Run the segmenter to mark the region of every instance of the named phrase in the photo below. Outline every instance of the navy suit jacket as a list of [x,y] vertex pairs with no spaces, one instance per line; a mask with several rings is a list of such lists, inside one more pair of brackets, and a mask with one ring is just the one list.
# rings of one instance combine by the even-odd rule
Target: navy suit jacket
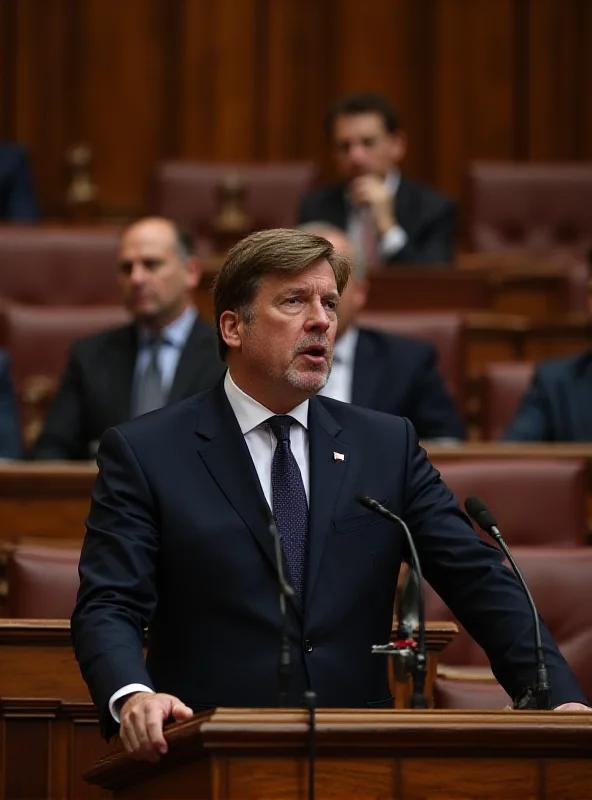
[[450,438],[465,439],[464,426],[437,366],[437,355],[434,346],[427,342],[368,329],[360,329],[354,358],[352,403],[374,410],[409,418],[420,439]]
[[[274,550],[266,519],[264,496],[246,444],[221,383],[212,390],[106,431],[99,450],[99,473],[93,493],[80,564],[81,587],[72,620],[73,642],[83,675],[101,715],[103,733],[108,736],[116,727],[108,709],[109,697],[123,686],[138,682],[177,696],[196,710],[217,706],[273,707],[278,703],[277,665],[281,626]],[[531,613],[522,591],[496,550],[477,536],[427,457],[408,421],[317,396],[309,402],[310,497],[308,570],[303,608],[296,599],[287,605],[292,661],[291,704],[299,705],[305,688],[314,689],[320,707],[371,707],[389,704],[390,695],[386,660],[371,655],[371,645],[389,641],[397,579],[405,545],[402,531],[360,506],[355,499],[360,492],[373,496],[407,521],[416,543],[426,577],[487,652],[496,675],[511,696],[517,696],[534,677],[533,628]],[[575,679],[546,631],[544,637],[555,703],[585,700]],[[149,627],[148,656],[144,663],[141,631]]]
[[506,441],[579,442],[592,441],[592,350],[571,357],[555,359],[537,366],[533,379],[514,419],[503,437]]
[[22,457],[22,443],[20,422],[10,369],[10,361],[8,356],[4,351],[0,351],[0,458],[17,459]]
[[[129,419],[131,414],[132,391],[138,348],[137,328],[134,324],[106,331],[75,342],[57,394],[46,418],[44,428],[31,453],[33,459],[83,460],[94,457],[99,440],[106,429]],[[207,323],[197,317],[179,360],[168,400],[173,403],[213,386],[226,371],[219,357],[215,332]]]
[[16,145],[8,143],[0,143],[0,220],[20,222],[36,221],[38,216],[34,190],[29,168],[29,163],[26,150]]
[[[404,229],[408,236],[408,243],[388,261],[393,264],[410,264],[449,263],[453,261],[456,226],[456,206],[452,200],[425,186],[402,177],[394,201],[395,216],[399,225]],[[346,231],[348,211],[346,196],[346,184],[336,183],[314,190],[305,196],[301,202],[299,213],[299,224],[315,221],[325,221]]]

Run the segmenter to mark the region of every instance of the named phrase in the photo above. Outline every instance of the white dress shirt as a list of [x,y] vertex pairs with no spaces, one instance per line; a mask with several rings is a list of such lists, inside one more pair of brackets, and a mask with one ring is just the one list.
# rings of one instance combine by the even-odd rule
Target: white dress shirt
[[[265,420],[275,414],[241,390],[234,382],[228,370],[224,382],[224,388],[229,402],[236,417],[253,461],[267,503],[272,507],[271,494],[271,472],[273,456],[277,442]],[[292,425],[290,431],[290,443],[292,452],[300,469],[307,498],[309,501],[309,455],[308,432],[308,413],[309,401],[306,400],[288,413],[298,423]],[[109,702],[109,709],[116,722],[120,721],[119,712],[123,698],[135,692],[154,692],[151,688],[141,684],[130,684],[123,687],[113,694]]]
[[353,376],[355,355],[359,334],[358,329],[352,326],[348,328],[335,344],[333,352],[333,363],[330,375],[324,387],[320,390],[319,394],[347,403],[352,403],[353,387]]
[[[400,225],[396,224],[389,229],[380,239],[378,243],[378,249],[382,257],[387,259],[395,255],[404,248],[408,240],[408,236],[406,232]],[[363,210],[351,203],[347,220],[347,234],[360,253],[365,253],[364,240],[364,225]],[[398,171],[393,170],[388,173],[385,179],[386,186],[392,198],[395,198],[400,184],[401,177]]]

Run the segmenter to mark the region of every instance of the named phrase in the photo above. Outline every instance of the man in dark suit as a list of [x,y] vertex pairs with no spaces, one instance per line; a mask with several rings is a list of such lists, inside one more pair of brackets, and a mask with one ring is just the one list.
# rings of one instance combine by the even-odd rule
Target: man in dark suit
[[453,258],[456,212],[454,203],[448,198],[427,187],[407,179],[400,173],[400,164],[406,154],[406,140],[396,113],[381,95],[363,93],[347,97],[334,106],[327,118],[327,133],[331,141],[340,182],[313,191],[303,198],[299,213],[299,223],[322,220],[347,231],[349,237],[361,251],[368,267],[393,264],[412,264],[449,263]]
[[592,442],[592,351],[588,350],[578,355],[554,359],[538,365],[529,388],[526,393],[514,419],[502,438],[507,441],[560,442]]
[[68,363],[55,400],[49,411],[44,428],[32,452],[34,459],[87,459],[95,456],[99,439],[106,429],[130,418],[189,396],[214,385],[225,370],[216,350],[216,338],[213,329],[199,318],[192,302],[191,292],[197,286],[200,276],[199,263],[193,255],[191,243],[168,219],[146,218],[132,225],[123,234],[120,247],[118,273],[124,301],[135,320],[132,324],[80,340],[73,345]]
[[[276,565],[269,518],[271,506],[281,538],[286,571],[295,590],[286,615],[292,662],[290,685],[285,687],[289,704],[299,705],[304,689],[314,690],[320,707],[392,706],[386,661],[372,656],[372,644],[389,641],[397,576],[406,543],[401,530],[356,503],[359,492],[378,498],[409,523],[427,578],[489,654],[495,674],[513,698],[520,694],[535,675],[532,614],[521,589],[497,551],[478,537],[428,460],[409,421],[317,396],[330,371],[340,295],[348,279],[349,262],[324,239],[294,229],[253,233],[232,249],[217,278],[214,301],[220,348],[229,368],[224,379],[212,390],[105,432],[99,451],[99,468],[80,563],[81,586],[71,625],[76,654],[108,736],[120,719],[122,741],[136,756],[156,760],[167,748],[162,729],[166,718],[187,719],[194,710],[217,706],[276,706],[280,684],[277,670],[281,631]],[[547,631],[543,632],[555,705],[586,700]],[[147,663],[142,651],[144,625],[149,629]]]
[[355,326],[355,320],[366,304],[369,287],[361,257],[341,230],[322,221],[303,224],[300,229],[324,237],[337,249],[347,254],[354,267],[340,301],[338,326],[331,375],[319,394],[367,408],[409,418],[421,440],[463,440],[465,435],[464,425],[455,407],[454,401],[438,369],[436,348],[431,344],[420,340]]
[[38,216],[32,179],[30,173],[28,157],[26,150],[14,144],[8,143],[0,143],[0,221],[25,222],[36,221]]
[[7,353],[0,350],[0,459],[18,459],[22,457],[22,442],[20,422],[10,369],[10,360]]

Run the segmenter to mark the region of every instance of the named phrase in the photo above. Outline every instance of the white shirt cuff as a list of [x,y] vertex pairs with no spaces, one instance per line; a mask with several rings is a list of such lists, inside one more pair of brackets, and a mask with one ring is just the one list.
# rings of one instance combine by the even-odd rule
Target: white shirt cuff
[[396,255],[401,250],[404,248],[408,241],[408,235],[402,227],[395,225],[388,230],[382,237],[380,244],[381,255],[384,257],[388,257]]
[[130,694],[137,692],[145,692],[154,693],[154,690],[142,684],[128,684],[113,694],[109,701],[109,711],[117,723],[120,723],[120,715],[119,713],[121,705],[118,701]]

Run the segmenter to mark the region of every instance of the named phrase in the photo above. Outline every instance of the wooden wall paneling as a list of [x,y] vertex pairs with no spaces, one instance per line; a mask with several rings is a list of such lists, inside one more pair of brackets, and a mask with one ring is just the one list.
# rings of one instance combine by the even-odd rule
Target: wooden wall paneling
[[49,786],[49,777],[50,767],[49,748],[51,723],[55,716],[55,702],[47,701],[47,716],[45,720],[42,713],[34,720],[20,717],[16,714],[6,713],[0,721],[2,729],[3,751],[2,755],[3,767],[2,785],[3,795],[7,800],[15,798],[43,798],[50,797]]
[[448,0],[436,3],[435,52],[433,73],[435,109],[432,145],[435,151],[435,183],[453,196],[461,197],[467,162],[474,158],[509,159],[514,158],[516,114],[515,92],[516,88],[516,4],[521,0],[497,0],[493,4],[488,0]]
[[73,101],[72,84],[76,75],[75,0],[48,0],[40,4],[34,0],[7,0],[11,30],[7,34],[10,41],[12,63],[9,67],[11,85],[5,88],[4,96],[8,98],[11,117],[7,131],[10,138],[29,148],[34,181],[41,212],[44,216],[58,216],[62,213],[66,182],[64,154],[74,135],[71,126]]
[[341,0],[336,21],[338,34],[337,59],[337,90],[339,95],[355,91],[376,91],[386,95],[399,112],[409,140],[409,150],[405,165],[406,172],[414,177],[430,182],[434,179],[433,158],[433,132],[432,110],[434,31],[433,27],[435,6],[433,0],[375,0],[371,3],[361,3],[357,0]]
[[262,160],[314,159],[324,169],[329,158],[323,123],[325,115],[334,95],[335,76],[336,20],[336,0],[267,0],[264,7],[265,27],[262,44],[262,56],[259,60],[259,90],[264,96],[258,98],[261,108],[258,123],[256,146],[257,157]]
[[100,192],[99,202],[108,215],[134,215],[145,208],[154,163],[159,159],[164,138],[163,130],[167,123],[165,82],[167,49],[166,0],[126,0],[125,5],[115,0],[77,0],[79,19],[77,38],[80,43],[76,130],[78,135],[91,144],[95,157],[94,177]]
[[592,158],[590,96],[592,92],[592,4],[587,0],[529,0],[528,50],[529,56],[528,70],[529,124],[530,135],[528,160],[556,161]]
[[180,130],[180,156],[186,158],[225,161],[254,161],[256,121],[258,110],[257,61],[256,42],[260,40],[263,0],[218,0],[214,3],[209,0],[179,0],[182,4],[180,13],[182,38],[179,44],[181,53]]

